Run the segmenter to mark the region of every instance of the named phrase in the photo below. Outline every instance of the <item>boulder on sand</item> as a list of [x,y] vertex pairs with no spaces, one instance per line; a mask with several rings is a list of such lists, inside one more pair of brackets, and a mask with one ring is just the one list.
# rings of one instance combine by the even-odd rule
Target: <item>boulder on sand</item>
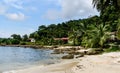
[[63,59],[73,59],[74,57],[74,55],[70,54],[68,55],[66,55],[61,58]]

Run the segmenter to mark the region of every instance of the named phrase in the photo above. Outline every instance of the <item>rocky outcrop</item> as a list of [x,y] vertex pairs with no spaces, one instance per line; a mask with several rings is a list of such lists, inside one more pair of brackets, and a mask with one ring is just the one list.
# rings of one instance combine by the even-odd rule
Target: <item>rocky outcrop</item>
[[76,58],[84,57],[84,54],[80,54],[75,57]]
[[73,59],[74,57],[74,55],[70,54],[68,55],[66,55],[61,58],[63,59]]
[[77,58],[84,57],[84,55],[94,55],[99,54],[103,52],[103,49],[99,48],[92,48],[86,49],[82,47],[77,47],[79,46],[75,47],[77,46],[67,46],[65,47],[64,46],[60,47],[54,48],[54,52],[51,54],[62,54],[60,53],[65,54],[69,54],[67,55],[62,57],[62,59],[70,59]]

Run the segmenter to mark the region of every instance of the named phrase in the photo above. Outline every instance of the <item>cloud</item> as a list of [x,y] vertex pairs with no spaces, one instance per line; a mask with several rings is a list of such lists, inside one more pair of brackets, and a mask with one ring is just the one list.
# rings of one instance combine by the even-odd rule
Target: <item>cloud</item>
[[6,8],[0,5],[0,15],[2,15],[6,12]]
[[52,20],[56,20],[55,19],[60,17],[60,13],[56,10],[48,10],[46,14],[44,14],[46,15],[42,17],[45,18]]
[[23,1],[19,0],[3,0],[3,3],[6,5],[19,9],[24,9],[23,5]]
[[26,18],[24,14],[22,13],[9,13],[5,15],[7,16],[6,17],[11,20],[20,21],[24,20]]
[[96,9],[93,9],[92,0],[58,0],[59,4],[61,8],[61,10],[59,11],[55,9],[49,10],[46,12],[45,16],[49,19],[51,19],[51,17],[54,17],[54,20],[56,18],[57,19],[61,18],[66,19],[79,18],[77,17],[81,18],[79,17],[83,18],[87,17],[91,15],[94,15],[99,14]]
[[[23,5],[23,1],[19,0],[2,0],[0,3],[0,15],[4,16],[9,19],[12,20],[18,21],[22,21],[27,17],[23,12],[23,11],[25,8]],[[10,11],[13,10],[12,12]]]

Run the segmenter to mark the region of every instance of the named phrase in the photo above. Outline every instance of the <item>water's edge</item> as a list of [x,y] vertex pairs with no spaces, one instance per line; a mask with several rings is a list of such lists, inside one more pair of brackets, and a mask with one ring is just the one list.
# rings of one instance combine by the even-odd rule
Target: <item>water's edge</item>
[[[26,65],[28,64],[34,64],[26,67],[13,69],[8,70],[0,71],[0,73],[15,73],[14,71],[16,70],[29,68],[30,67],[45,65],[54,64],[60,62],[60,59],[62,55],[55,55],[51,54],[52,51],[51,50],[43,49],[26,48],[20,47],[5,47],[1,46],[3,47],[0,46],[0,57],[4,59],[0,59],[0,63],[4,62],[2,63],[4,64],[1,64],[0,64],[2,68],[2,65],[4,66],[3,67],[7,67],[7,65],[10,66],[14,66],[12,65],[17,66],[17,65],[13,65],[15,64],[19,64],[18,65],[19,66],[23,65],[21,64],[22,62],[24,66],[25,63]],[[9,60],[13,62],[15,61],[16,63],[12,64],[9,64]],[[17,62],[19,62],[20,59],[20,64],[18,63]],[[29,62],[30,60],[30,63]],[[5,63],[5,66],[4,65]]]
[[20,47],[27,48],[40,49],[52,49],[56,46],[47,46],[35,45],[0,45],[0,47]]

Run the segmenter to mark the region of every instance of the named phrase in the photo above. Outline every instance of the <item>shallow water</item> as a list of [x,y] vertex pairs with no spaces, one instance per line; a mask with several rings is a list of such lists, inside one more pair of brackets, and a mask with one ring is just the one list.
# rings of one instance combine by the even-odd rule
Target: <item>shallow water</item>
[[36,49],[29,48],[15,47],[0,47],[0,72],[12,70],[23,68],[26,68],[32,66],[38,65],[49,64],[60,61],[60,57],[63,55],[55,55],[49,54],[53,51],[52,50],[48,50]]

